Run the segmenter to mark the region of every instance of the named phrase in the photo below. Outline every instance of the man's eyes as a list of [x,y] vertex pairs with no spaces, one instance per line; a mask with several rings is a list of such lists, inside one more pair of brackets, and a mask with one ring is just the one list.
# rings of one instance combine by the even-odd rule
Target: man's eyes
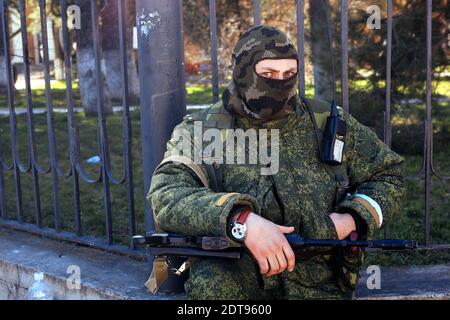
[[[277,78],[276,74],[272,72],[262,72],[261,75],[268,78]],[[288,71],[283,74],[283,78],[289,78],[295,75],[296,73],[297,72]]]
[[296,72],[288,71],[290,72],[286,72],[285,75],[286,78],[291,77],[296,74]]

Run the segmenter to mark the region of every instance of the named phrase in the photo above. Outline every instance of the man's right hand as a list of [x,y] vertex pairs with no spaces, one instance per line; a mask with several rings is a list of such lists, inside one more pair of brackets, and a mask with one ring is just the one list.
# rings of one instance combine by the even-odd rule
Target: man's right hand
[[284,234],[293,232],[295,227],[286,227],[272,223],[271,221],[267,220],[252,212],[246,219],[247,233],[244,243],[258,263],[260,268],[260,273],[270,276],[283,272],[287,268],[290,273],[293,270],[295,265],[295,255]]

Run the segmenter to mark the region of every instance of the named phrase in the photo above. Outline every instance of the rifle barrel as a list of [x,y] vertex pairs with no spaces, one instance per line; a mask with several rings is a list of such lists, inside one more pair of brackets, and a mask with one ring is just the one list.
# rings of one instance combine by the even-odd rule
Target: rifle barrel
[[417,243],[413,240],[372,240],[366,241],[358,240],[354,241],[348,240],[341,240],[319,239],[306,239],[297,235],[288,234],[286,237],[290,245],[294,248],[309,246],[328,247],[360,247],[379,248],[387,250],[392,250],[413,249],[417,248]]

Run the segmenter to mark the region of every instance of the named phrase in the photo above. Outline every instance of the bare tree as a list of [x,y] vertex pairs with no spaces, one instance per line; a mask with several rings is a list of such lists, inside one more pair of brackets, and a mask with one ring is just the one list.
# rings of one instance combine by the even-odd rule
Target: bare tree
[[[218,0],[216,7],[218,46],[218,55],[219,71],[222,79],[231,72],[227,67],[231,64],[231,52],[238,39],[241,32],[251,27],[253,23],[252,14],[252,0]],[[183,0],[183,25],[185,42],[199,49],[194,52],[197,56],[197,59],[203,56],[208,56],[210,52],[209,4],[209,0]]]
[[[81,29],[76,31],[77,51],[77,67],[79,82],[79,86],[82,104],[86,115],[96,115],[97,111],[98,91],[96,90],[97,86],[95,72],[95,60],[92,34],[91,15],[91,2],[83,0],[75,0],[75,4],[79,6],[81,14]],[[107,114],[112,112],[112,107],[108,92],[108,88],[105,84],[104,105],[104,112]],[[105,78],[103,73],[102,71],[103,78]]]
[[61,37],[62,39],[62,30],[60,27],[56,26],[55,21],[52,21],[52,30],[54,46],[54,68],[55,80],[64,80],[65,78],[64,57],[64,53],[63,51]]
[[[106,84],[109,90],[110,99],[114,100],[121,101],[122,97],[122,89],[123,83],[122,79],[120,58],[121,56],[119,39],[118,0],[105,0],[105,4],[100,12],[102,36],[102,51],[103,65],[105,69],[106,79]],[[134,11],[132,1],[126,1],[125,16],[126,31],[127,37],[127,63],[130,100],[136,103],[139,95],[139,83],[136,66],[132,49],[132,29],[134,24],[133,13]]]
[[2,22],[0,18],[0,91],[2,92],[7,89],[6,88],[7,84],[6,74],[6,62],[4,48],[3,37],[3,33]]
[[[311,34],[311,49],[312,53],[311,57],[313,65],[314,85],[315,97],[321,99],[330,99],[332,96],[333,80],[330,51],[330,47],[327,36],[327,15],[331,12],[328,0],[309,0],[309,14]],[[329,29],[333,27],[330,21]],[[331,16],[329,20],[331,21]]]

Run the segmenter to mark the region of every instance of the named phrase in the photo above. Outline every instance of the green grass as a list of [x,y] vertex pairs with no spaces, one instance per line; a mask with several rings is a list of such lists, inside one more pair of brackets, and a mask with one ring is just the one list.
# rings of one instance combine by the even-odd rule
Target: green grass
[[[187,104],[207,104],[212,103],[212,97],[213,95],[212,90],[212,86],[190,85],[186,87],[187,97]],[[307,96],[313,96],[314,92],[314,86],[308,83],[306,87],[306,92],[305,92]],[[219,95],[221,95],[226,86],[219,86]]]
[[[83,230],[86,235],[102,236],[105,232],[104,224],[103,193],[101,184],[90,185],[80,180],[81,212]],[[81,145],[81,161],[87,172],[92,177],[97,177],[99,170],[99,166],[95,164],[88,164],[85,159],[98,154],[96,118],[87,118],[82,114],[76,114],[76,120],[79,130]],[[140,141],[139,112],[134,112],[132,115],[134,124],[132,137],[134,166],[133,171],[135,186],[134,186],[136,209],[136,218],[139,232],[144,232],[143,217],[143,179],[142,168],[139,162],[141,158]],[[119,242],[128,243],[127,207],[126,190],[126,185],[111,185],[111,199],[113,211],[114,233],[118,235],[115,240]],[[112,171],[119,180],[123,174],[123,150],[121,130],[122,123],[119,116],[115,115],[107,118]],[[73,231],[72,193],[71,178],[59,178],[58,193],[64,229],[68,231]],[[69,167],[68,157],[69,153],[66,115],[54,113],[57,151],[60,166],[66,173]],[[53,217],[51,179],[50,175],[39,175],[42,216],[44,225],[53,227]],[[47,129],[45,115],[35,115],[35,139],[39,156],[38,161],[45,169],[48,165],[48,156]],[[35,223],[34,210],[34,198],[31,174],[21,174],[21,181],[24,210],[24,220],[31,223]],[[15,218],[16,212],[15,202],[14,179],[11,171],[5,172],[6,206],[9,217]],[[19,155],[23,163],[28,161],[26,149],[27,145],[25,116],[18,116],[18,135]],[[7,118],[1,117],[0,119],[6,162],[11,163],[9,132]]]
[[[213,100],[212,86],[194,85],[189,84],[186,88],[186,100],[188,105],[205,104],[210,104]],[[66,85],[64,81],[51,80],[52,96],[53,107],[66,108]],[[31,82],[32,96],[32,104],[33,108],[37,107],[46,108],[45,95],[45,84],[43,80],[34,80]],[[439,95],[446,96],[450,90],[450,81],[446,80],[432,81],[432,90],[434,95]],[[14,94],[14,99],[16,107],[26,107],[26,102],[25,85],[23,81],[16,84],[17,89]],[[368,80],[357,80],[349,82],[353,90],[367,90],[370,86]],[[72,84],[73,91],[74,105],[77,107],[81,106],[80,94],[78,84],[75,80]],[[314,96],[314,86],[307,83],[305,92],[308,97]],[[0,108],[6,108],[8,105],[6,95],[0,95]],[[225,83],[219,87],[219,94],[221,94],[226,87]],[[385,86],[382,80],[378,85],[382,88]],[[407,92],[407,89],[403,88],[399,92]],[[338,87],[340,86],[338,82]]]
[[[190,85],[186,87],[187,97],[187,104],[208,104],[212,102],[212,88],[210,85],[206,86],[196,85]],[[447,96],[450,91],[450,81],[446,80],[439,81],[432,81],[432,91],[433,95]],[[370,89],[370,84],[368,80],[357,80],[349,82],[349,84],[353,90],[362,90],[366,91]],[[314,94],[314,86],[311,84],[306,84],[306,88],[305,93],[307,97],[312,97]],[[381,81],[377,84],[380,88],[384,88],[385,84],[385,81]],[[407,88],[400,88],[399,91],[407,94],[408,92]],[[226,87],[225,85],[219,87],[219,95]],[[338,81],[337,86],[339,90],[340,86]]]
[[[64,80],[51,80],[50,82],[50,86],[52,90],[65,90],[66,88],[66,81]],[[41,80],[34,79],[30,82],[31,88],[31,90],[45,90],[45,82],[42,78]],[[22,79],[22,81],[17,81],[16,86],[15,84],[16,89],[20,90],[24,90],[25,88],[25,83]],[[72,88],[76,90],[77,88],[78,90],[78,81],[73,81],[72,84]]]
[[[400,213],[393,217],[389,223],[390,238],[407,239],[414,239],[423,244],[425,237],[424,222],[424,210],[425,206],[424,197],[424,183],[422,179],[407,182],[407,196]],[[430,233],[431,243],[450,243],[450,181],[446,182],[438,178],[434,177],[431,184],[432,191],[430,216],[431,216]],[[421,250],[417,251],[375,253],[369,254],[366,264],[393,265],[415,265],[435,263],[450,263],[450,250],[441,250],[429,251]],[[450,164],[448,160],[450,155],[450,150],[434,154],[435,167],[438,172],[446,175],[450,175]],[[406,172],[408,176],[414,175],[420,168],[421,160],[421,156],[406,156]],[[384,231],[380,230],[375,237],[382,240]]]
[[[65,81],[53,80],[51,82],[51,94],[53,107],[58,108],[67,108],[66,95],[66,85]],[[33,80],[31,83],[31,99],[33,108],[46,108],[45,87],[45,82],[42,80]],[[25,84],[23,81],[19,81],[15,84],[17,89],[14,93],[14,101],[15,107],[26,107],[26,95]],[[74,107],[81,106],[80,93],[79,94],[78,82],[74,81],[72,83]],[[6,94],[0,94],[0,108],[8,108],[8,103]]]
[[[212,85],[205,86],[199,85],[188,85],[186,88],[186,100],[188,105],[212,104],[213,99]],[[53,81],[51,82],[52,92],[51,90],[53,107],[63,108],[67,108],[66,97],[66,85],[64,81]],[[33,80],[31,85],[32,89],[32,94],[31,99],[33,108],[46,108],[45,89],[45,82]],[[24,87],[24,83],[19,83],[16,85],[17,89],[14,94],[14,102],[16,107],[26,107],[26,93]],[[72,83],[74,106],[77,107],[81,107],[81,100],[77,81]],[[2,94],[0,97],[0,108],[7,108],[8,104],[6,95]],[[307,85],[306,93],[308,97],[314,95],[314,89],[312,85]],[[219,94],[221,95],[226,86],[226,85],[219,86]]]
[[[450,89],[450,81],[446,80],[442,80],[438,81],[434,79],[431,84],[432,93],[435,95],[448,96]],[[355,90],[367,90],[371,85],[369,81],[365,79],[350,81],[349,85]],[[407,94],[409,90],[407,87],[401,87],[397,89],[400,93]],[[377,83],[379,88],[384,88],[386,84],[384,80]]]

